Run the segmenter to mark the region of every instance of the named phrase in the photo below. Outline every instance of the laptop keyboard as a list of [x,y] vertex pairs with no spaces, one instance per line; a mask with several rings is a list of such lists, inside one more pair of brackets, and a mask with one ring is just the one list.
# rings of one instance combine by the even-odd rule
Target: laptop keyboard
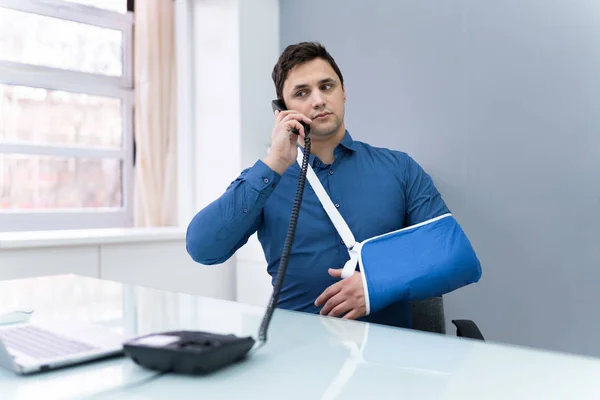
[[74,354],[96,349],[96,347],[74,340],[57,335],[40,328],[28,325],[4,330],[0,330],[0,338],[8,349],[13,349],[33,358],[41,359]]

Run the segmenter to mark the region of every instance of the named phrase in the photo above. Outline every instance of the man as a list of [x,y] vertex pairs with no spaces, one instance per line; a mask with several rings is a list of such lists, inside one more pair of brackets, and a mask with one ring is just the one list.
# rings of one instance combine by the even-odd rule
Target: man
[[[420,223],[449,212],[431,179],[413,159],[403,152],[374,147],[353,139],[344,124],[346,95],[342,73],[331,56],[321,44],[305,42],[286,47],[272,71],[277,97],[284,101],[288,111],[275,112],[270,153],[240,174],[223,195],[198,213],[190,223],[187,234],[187,251],[196,262],[210,265],[225,262],[257,231],[268,263],[267,270],[274,280],[277,272],[295,195],[300,169],[297,163],[298,145],[304,145],[304,131],[300,121],[310,124],[311,152],[309,163],[358,241]],[[341,279],[342,267],[349,258],[347,249],[308,182],[305,189],[294,241],[278,307],[350,319],[356,319],[403,327],[411,327],[410,303],[406,298],[394,302],[366,316],[365,293],[360,270],[345,279]],[[299,135],[290,132],[294,127],[299,131]]]

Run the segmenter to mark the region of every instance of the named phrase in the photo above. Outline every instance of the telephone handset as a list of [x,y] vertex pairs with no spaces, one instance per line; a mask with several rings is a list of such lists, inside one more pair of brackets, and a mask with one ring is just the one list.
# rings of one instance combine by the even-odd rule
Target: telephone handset
[[[156,333],[135,338],[123,344],[125,354],[139,365],[149,369],[161,371],[161,373],[206,374],[234,363],[246,357],[257,342],[250,336],[243,337],[203,331],[176,330],[160,333]],[[279,297],[287,268],[290,253],[295,234],[297,221],[305,185],[311,144],[309,136],[310,126],[302,122],[305,130],[303,159],[299,176],[296,196],[292,207],[289,225],[271,298],[262,320],[258,335],[258,348],[265,344],[267,339],[267,331]],[[286,110],[284,103],[280,100],[273,100],[273,110]]]
[[[273,112],[278,111],[283,111],[287,110],[287,109],[283,100],[279,99],[276,99],[272,101],[272,106]],[[300,124],[303,126],[305,133],[306,137],[310,132],[310,125],[300,120]],[[292,132],[296,134],[299,134],[299,132],[296,128],[292,128]]]

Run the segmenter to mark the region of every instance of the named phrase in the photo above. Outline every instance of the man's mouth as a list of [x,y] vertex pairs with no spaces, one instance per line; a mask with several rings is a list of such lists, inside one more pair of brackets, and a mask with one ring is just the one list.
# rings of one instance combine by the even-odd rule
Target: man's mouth
[[319,113],[321,114],[317,114],[313,119],[321,119],[325,118],[331,114],[329,113]]

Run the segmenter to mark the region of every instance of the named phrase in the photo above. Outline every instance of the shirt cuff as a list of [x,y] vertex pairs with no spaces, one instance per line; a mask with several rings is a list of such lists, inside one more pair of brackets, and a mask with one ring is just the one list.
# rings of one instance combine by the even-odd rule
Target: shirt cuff
[[269,192],[273,190],[279,182],[281,178],[281,175],[274,171],[261,160],[258,160],[248,171],[245,178],[246,182],[258,192]]

